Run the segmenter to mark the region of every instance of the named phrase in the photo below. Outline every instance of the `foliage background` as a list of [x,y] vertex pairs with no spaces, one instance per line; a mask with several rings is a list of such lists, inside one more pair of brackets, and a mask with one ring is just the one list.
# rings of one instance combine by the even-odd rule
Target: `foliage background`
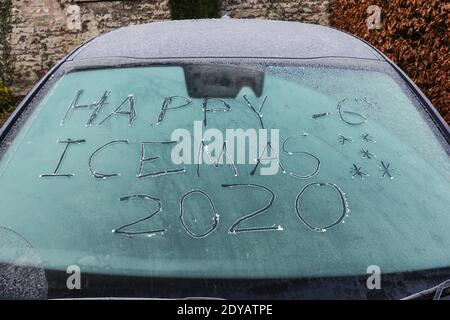
[[169,5],[171,13],[172,20],[189,19],[214,18],[219,17],[219,0],[193,0],[189,1],[183,0],[170,0]]
[[[450,123],[450,91],[449,87],[450,77],[450,62],[449,47],[448,24],[450,20],[450,5],[449,1],[413,0],[334,0],[331,22],[336,28],[348,31],[366,40],[379,49],[404,70],[429,98],[448,123]],[[378,5],[381,9],[381,30],[368,30],[366,25],[367,9],[370,5]]]
[[1,0],[0,5],[0,125],[4,122],[15,107],[15,99],[13,98],[13,94],[8,84],[10,84],[12,71],[11,62],[11,54],[10,56],[11,48],[8,39],[12,28],[11,25],[11,18],[12,0]]
[[10,84],[12,68],[11,63],[11,48],[9,42],[9,37],[12,30],[11,21],[12,0],[1,0],[0,5],[0,80],[5,83]]

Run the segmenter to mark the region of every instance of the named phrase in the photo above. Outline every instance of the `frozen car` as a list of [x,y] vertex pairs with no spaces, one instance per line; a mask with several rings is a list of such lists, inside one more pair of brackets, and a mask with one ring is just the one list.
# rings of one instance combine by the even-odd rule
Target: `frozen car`
[[33,88],[0,132],[0,295],[4,298],[81,298],[85,297],[307,299],[311,298],[354,299],[421,297],[440,297],[448,293],[445,280],[450,278],[450,193],[449,128],[426,97],[399,68],[372,46],[348,34],[321,26],[289,22],[223,19],[153,23],[119,29],[91,40],[64,58]]

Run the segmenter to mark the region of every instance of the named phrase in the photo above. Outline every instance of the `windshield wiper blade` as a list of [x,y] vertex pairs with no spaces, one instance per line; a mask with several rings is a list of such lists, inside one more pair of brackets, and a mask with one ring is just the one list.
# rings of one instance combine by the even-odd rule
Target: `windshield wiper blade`
[[439,300],[444,297],[448,295],[450,295],[450,279],[447,280],[433,287],[419,292],[404,298],[401,300],[422,300],[426,299]]
[[226,299],[217,297],[197,296],[192,296],[192,297],[170,298],[161,298],[157,297],[153,298],[141,297],[91,297],[79,298],[75,297],[73,298],[62,298],[50,299],[53,300],[224,300]]

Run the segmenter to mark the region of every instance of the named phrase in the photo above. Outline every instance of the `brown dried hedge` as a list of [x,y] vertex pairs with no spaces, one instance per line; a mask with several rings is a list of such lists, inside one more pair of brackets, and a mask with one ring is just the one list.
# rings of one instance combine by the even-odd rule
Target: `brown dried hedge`
[[[352,33],[368,41],[384,53],[405,71],[424,92],[448,123],[450,123],[450,93],[449,89],[450,71],[449,41],[447,31],[450,18],[450,3],[445,1],[419,0],[334,0],[331,24],[335,27]],[[369,15],[366,9],[371,5],[378,5],[381,9],[381,28],[377,30],[368,30],[366,20]]]

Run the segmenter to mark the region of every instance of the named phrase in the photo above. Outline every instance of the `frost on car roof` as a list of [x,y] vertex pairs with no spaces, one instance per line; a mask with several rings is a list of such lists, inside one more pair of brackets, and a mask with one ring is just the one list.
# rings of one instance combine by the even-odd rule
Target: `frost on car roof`
[[345,33],[329,28],[317,25],[292,22],[261,20],[211,19],[207,20],[189,20],[152,23],[127,27],[105,34],[93,40],[72,56],[72,60],[91,59],[106,57],[157,58],[214,57],[238,57],[305,58],[330,57],[348,57],[364,59],[380,59],[379,55],[371,48],[363,42]]

